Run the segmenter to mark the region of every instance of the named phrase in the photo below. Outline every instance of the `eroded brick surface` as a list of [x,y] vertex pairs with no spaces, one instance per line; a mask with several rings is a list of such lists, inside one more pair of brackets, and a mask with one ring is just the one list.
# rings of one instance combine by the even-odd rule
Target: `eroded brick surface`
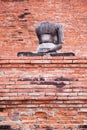
[[46,57],[41,57],[25,58],[17,59],[1,60],[0,67],[0,125],[9,125],[10,129],[8,130],[72,130],[82,130],[86,130],[87,124],[86,126],[87,120],[87,86],[86,88],[87,80],[87,57],[52,57],[48,56]]
[[8,58],[15,57],[16,57],[17,53],[17,52],[24,51],[35,51],[38,45],[38,40],[35,33],[35,29],[37,25],[38,24],[43,21],[51,21],[55,22],[60,23],[63,25],[64,35],[64,41],[65,43],[62,50],[64,52],[75,52],[76,55],[87,55],[87,45],[86,47],[87,39],[86,41],[87,33],[87,28],[86,30],[87,22],[87,12],[87,1],[85,0],[79,0],[79,2],[76,0],[48,0],[50,1],[44,0],[1,0],[0,3],[0,48],[2,48],[0,51],[0,57]]
[[[0,130],[87,130],[87,56],[87,46],[86,44],[87,30],[86,28],[87,24],[86,20],[87,2],[86,0],[33,0],[1,0],[0,3]],[[22,57],[17,57],[17,53],[21,51],[35,51],[38,45],[38,40],[35,33],[35,29],[38,23],[43,21],[51,21],[61,23],[63,26],[65,43],[62,49],[63,52],[74,52],[76,56],[69,57],[59,56],[52,57],[50,56],[44,56]]]

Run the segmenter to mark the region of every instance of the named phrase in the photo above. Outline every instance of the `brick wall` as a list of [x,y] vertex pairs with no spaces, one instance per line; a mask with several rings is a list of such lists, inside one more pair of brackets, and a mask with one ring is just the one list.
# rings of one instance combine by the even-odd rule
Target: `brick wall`
[[0,56],[3,57],[12,57],[16,56],[17,52],[22,51],[35,51],[37,47],[38,43],[38,40],[35,33],[35,29],[38,23],[44,21],[51,21],[61,23],[63,26],[64,33],[65,39],[64,37],[65,43],[62,50],[64,52],[71,51],[75,51],[76,56],[77,55],[81,55],[85,56],[87,53],[87,43],[86,39],[87,35],[87,26],[86,28],[87,22],[87,1],[85,0],[38,0],[0,0],[0,48],[2,48],[0,51]]
[[[87,80],[87,57],[53,57],[46,56],[42,57],[35,57],[25,58],[5,60],[2,59],[0,62],[0,128],[6,128],[1,130],[86,130],[87,128],[87,86],[86,88]],[[9,126],[9,129],[5,129],[8,128]]]
[[[86,38],[87,34],[86,31],[86,21],[87,1],[85,0],[32,0],[1,0],[0,3],[0,130],[87,130],[87,89],[86,85],[87,81],[87,53]],[[63,46],[62,52],[66,52],[70,51],[75,52],[76,56],[72,57],[64,57],[60,56],[54,57],[47,56],[41,57],[23,57],[17,58],[17,52],[22,51],[35,51],[38,45],[38,40],[35,33],[35,28],[39,22],[43,21],[51,21],[61,23],[63,26],[65,39],[65,43]]]

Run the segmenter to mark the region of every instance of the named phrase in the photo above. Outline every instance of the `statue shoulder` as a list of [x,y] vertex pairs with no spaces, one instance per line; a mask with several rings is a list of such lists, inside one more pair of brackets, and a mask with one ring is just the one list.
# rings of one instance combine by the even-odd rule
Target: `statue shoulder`
[[62,24],[58,23],[55,24],[56,28],[62,28]]

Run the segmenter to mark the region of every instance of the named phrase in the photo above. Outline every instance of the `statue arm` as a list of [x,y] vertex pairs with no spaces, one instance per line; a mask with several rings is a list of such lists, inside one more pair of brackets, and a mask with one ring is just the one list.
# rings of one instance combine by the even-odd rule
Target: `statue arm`
[[62,43],[64,43],[64,35],[62,27],[62,25],[58,24],[57,25],[57,29],[59,40],[59,44]]
[[58,24],[56,26],[58,34],[59,40],[58,44],[57,45],[56,43],[54,48],[50,48],[47,52],[47,53],[50,52],[56,51],[61,49],[62,47],[63,42],[64,44],[64,36],[62,28],[62,25]]
[[57,44],[55,44],[55,47],[51,48],[50,49],[46,51],[46,53],[51,52],[56,52],[56,51],[61,49],[62,47],[63,42],[64,44],[64,36],[62,28],[62,25],[58,24],[56,24],[57,33],[59,40]]
[[51,52],[56,52],[56,51],[61,49],[62,48],[62,44],[58,44],[56,45],[54,46],[56,47],[50,48],[50,49],[46,51],[46,53]]

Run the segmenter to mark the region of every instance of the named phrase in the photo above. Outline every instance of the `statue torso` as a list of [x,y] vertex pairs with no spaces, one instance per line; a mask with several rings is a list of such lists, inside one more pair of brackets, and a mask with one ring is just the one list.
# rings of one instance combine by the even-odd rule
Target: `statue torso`
[[40,40],[40,44],[45,43],[51,43],[58,44],[58,39],[57,35],[52,36],[51,34],[42,34]]

